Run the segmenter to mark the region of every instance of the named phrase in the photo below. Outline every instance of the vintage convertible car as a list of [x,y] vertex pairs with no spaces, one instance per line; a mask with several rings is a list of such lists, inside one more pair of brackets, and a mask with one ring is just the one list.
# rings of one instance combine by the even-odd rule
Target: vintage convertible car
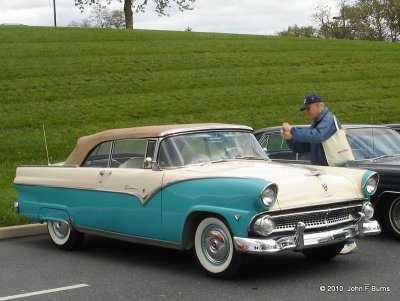
[[[346,135],[353,153],[355,160],[348,163],[348,167],[367,169],[378,172],[380,179],[376,194],[370,198],[376,210],[375,217],[393,237],[400,240],[400,134],[396,132],[388,127],[376,125],[366,125],[348,124],[343,126],[346,132]],[[268,155],[273,161],[285,163],[293,163],[310,164],[309,158],[308,154],[295,153],[289,149],[286,143],[282,138],[280,132],[280,127],[271,127],[258,130],[254,133]],[[304,128],[309,126],[300,125]]]
[[293,166],[271,162],[253,135],[251,128],[245,126],[217,124],[178,125],[154,126],[110,130],[80,138],[75,148],[65,162],[49,166],[25,166],[17,168],[15,181],[18,197],[15,208],[20,214],[37,222],[47,222],[50,237],[56,246],[62,249],[71,249],[77,246],[86,232],[129,241],[185,250],[193,249],[199,264],[209,275],[220,278],[228,278],[234,275],[241,263],[244,253],[259,254],[272,254],[286,250],[300,251],[310,258],[331,259],[339,253],[347,239],[380,233],[379,223],[372,219],[374,209],[368,198],[375,192],[378,182],[378,174],[367,170],[306,166]]

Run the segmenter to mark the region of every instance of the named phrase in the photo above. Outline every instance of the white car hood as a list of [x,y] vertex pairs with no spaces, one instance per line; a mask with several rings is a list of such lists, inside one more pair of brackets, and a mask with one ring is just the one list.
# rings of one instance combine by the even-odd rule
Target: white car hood
[[224,162],[199,164],[176,169],[166,170],[164,176],[164,184],[192,178],[227,177],[250,178],[257,178],[276,183],[279,187],[278,200],[274,207],[270,210],[288,209],[300,207],[327,204],[336,203],[344,201],[363,198],[361,191],[361,178],[365,171],[349,169],[324,167],[318,166],[296,165],[283,164],[260,161],[237,160]]

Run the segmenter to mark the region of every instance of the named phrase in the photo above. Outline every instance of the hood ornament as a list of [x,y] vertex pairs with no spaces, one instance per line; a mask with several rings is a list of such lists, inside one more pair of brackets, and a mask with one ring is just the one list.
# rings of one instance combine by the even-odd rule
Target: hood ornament
[[316,169],[315,169],[310,168],[306,170],[310,171],[304,175],[308,176],[316,176],[325,175],[326,173],[325,171]]

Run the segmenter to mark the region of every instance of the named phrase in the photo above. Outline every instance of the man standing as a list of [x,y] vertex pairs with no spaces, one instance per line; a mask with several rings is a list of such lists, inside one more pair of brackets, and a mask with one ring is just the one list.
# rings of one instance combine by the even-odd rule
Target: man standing
[[[282,125],[282,137],[287,140],[287,144],[292,151],[299,153],[310,153],[310,160],[313,165],[319,165],[328,166],[328,164],[323,147],[322,143],[331,137],[337,131],[336,128],[333,115],[325,105],[322,100],[321,96],[317,94],[311,94],[305,97],[304,102],[300,109],[302,111],[306,110],[307,114],[314,121],[309,128],[292,127],[289,123],[285,122]],[[354,251],[357,247],[355,241],[352,239],[347,241],[341,253],[344,254]],[[338,127],[342,127],[337,119]]]
[[[285,122],[282,125],[282,135],[287,141],[289,148],[298,153],[310,153],[310,160],[313,165],[319,165],[328,166],[328,164],[322,144],[326,140],[332,136],[336,131],[333,114],[329,110],[322,101],[322,97],[317,94],[311,94],[305,97],[304,103],[300,109],[302,111],[306,110],[307,114],[314,121],[309,128],[292,127],[289,123]],[[339,121],[337,126],[341,127]]]

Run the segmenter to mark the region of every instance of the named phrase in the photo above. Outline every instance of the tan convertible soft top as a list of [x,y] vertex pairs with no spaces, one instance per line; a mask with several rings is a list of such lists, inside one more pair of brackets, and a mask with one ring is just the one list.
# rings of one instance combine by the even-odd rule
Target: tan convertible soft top
[[88,154],[92,149],[100,143],[107,141],[134,138],[156,138],[178,133],[205,130],[215,130],[219,129],[224,130],[253,130],[249,127],[240,125],[236,125],[212,123],[207,123],[203,124],[189,124],[167,125],[162,125],[114,129],[108,130],[91,135],[79,138],[74,149],[65,162],[68,165],[81,165]]

